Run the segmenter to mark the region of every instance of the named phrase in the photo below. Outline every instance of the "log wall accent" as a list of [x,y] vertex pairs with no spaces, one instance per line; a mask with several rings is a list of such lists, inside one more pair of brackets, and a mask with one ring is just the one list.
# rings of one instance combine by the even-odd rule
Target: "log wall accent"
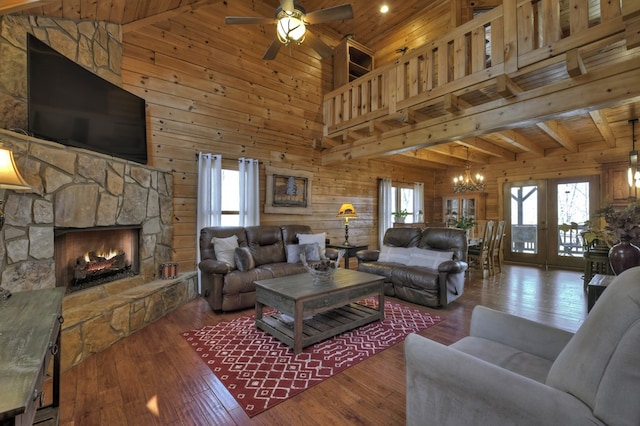
[[[259,26],[219,27],[220,17],[232,15],[244,16],[269,15],[273,10],[256,4],[255,11],[230,1],[200,8],[197,17],[188,13],[167,21],[159,22],[123,34],[123,86],[147,100],[150,121],[151,155],[154,166],[173,170],[174,176],[174,259],[180,263],[180,270],[195,269],[197,164],[196,152],[220,153],[231,167],[239,157],[260,159],[262,224],[305,223],[318,232],[326,231],[332,242],[343,242],[344,223],[336,217],[340,204],[351,201],[356,207],[360,218],[350,221],[350,242],[377,246],[377,180],[381,176],[404,182],[424,181],[426,188],[433,188],[434,171],[413,167],[417,163],[395,164],[379,161],[365,161],[332,167],[322,167],[319,161],[322,144],[322,95],[332,88],[331,59],[321,60],[309,47],[282,48],[275,61],[264,62],[261,58],[273,36],[264,34]],[[265,166],[313,173],[313,215],[265,214]]]

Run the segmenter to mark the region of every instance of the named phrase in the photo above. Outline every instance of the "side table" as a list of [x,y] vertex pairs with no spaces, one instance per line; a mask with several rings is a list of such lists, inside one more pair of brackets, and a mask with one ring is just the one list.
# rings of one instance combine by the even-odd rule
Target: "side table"
[[340,250],[345,250],[344,258],[345,264],[345,269],[349,269],[349,259],[355,256],[356,252],[360,250],[364,250],[368,249],[368,245],[354,245],[332,244],[327,244],[326,247],[332,248]]
[[597,300],[615,277],[614,275],[595,274],[589,282],[587,287],[588,305],[588,313],[592,308]]

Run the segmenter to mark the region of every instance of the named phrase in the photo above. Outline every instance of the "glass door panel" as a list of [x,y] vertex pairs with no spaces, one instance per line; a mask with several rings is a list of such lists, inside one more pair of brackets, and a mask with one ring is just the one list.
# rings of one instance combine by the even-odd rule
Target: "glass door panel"
[[505,215],[507,222],[505,242],[505,260],[532,263],[544,262],[545,254],[540,242],[545,240],[544,235],[546,231],[546,205],[544,196],[545,190],[545,181],[533,181],[524,183],[511,183],[505,184],[504,194],[505,202]]

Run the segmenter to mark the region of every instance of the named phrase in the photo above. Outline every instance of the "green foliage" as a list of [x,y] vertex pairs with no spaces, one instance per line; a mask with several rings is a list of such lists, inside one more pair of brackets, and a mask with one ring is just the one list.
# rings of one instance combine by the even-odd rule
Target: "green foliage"
[[465,230],[469,229],[477,225],[477,223],[473,218],[469,218],[462,216],[461,216],[456,223],[456,228],[464,229]]
[[406,209],[402,209],[404,210],[397,211],[392,213],[393,216],[398,217],[405,217],[409,214]]

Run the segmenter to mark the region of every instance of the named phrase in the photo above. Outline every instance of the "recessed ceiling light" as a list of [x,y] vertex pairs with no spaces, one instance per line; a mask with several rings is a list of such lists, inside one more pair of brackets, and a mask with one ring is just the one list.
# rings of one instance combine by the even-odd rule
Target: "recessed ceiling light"
[[389,6],[386,4],[385,4],[380,7],[380,13],[384,13],[383,14],[388,12],[389,10]]

